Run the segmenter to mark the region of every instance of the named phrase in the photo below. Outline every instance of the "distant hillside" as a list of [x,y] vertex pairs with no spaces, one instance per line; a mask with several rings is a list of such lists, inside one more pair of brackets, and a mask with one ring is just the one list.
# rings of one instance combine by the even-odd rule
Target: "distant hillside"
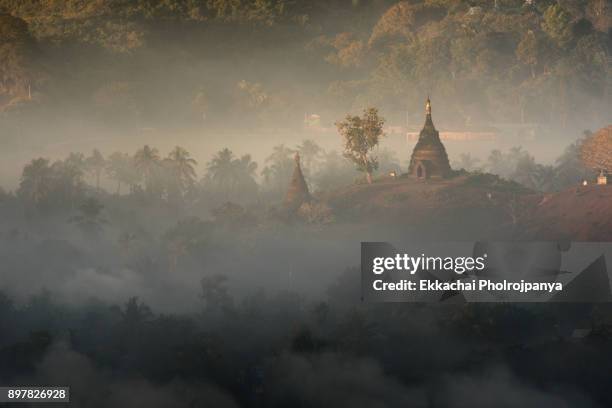
[[575,187],[559,193],[544,195],[535,209],[528,221],[535,234],[546,238],[564,237],[580,241],[612,241],[612,185],[603,186],[591,185]]
[[[320,196],[334,211],[340,220],[388,225],[391,229],[396,227],[422,230],[434,234],[438,231],[447,231],[449,239],[470,239],[480,237],[484,234],[491,236],[505,235],[511,232],[514,219],[518,211],[533,199],[533,193],[515,183],[502,180],[492,175],[481,174],[477,175],[461,175],[445,180],[431,180],[425,183],[405,176],[397,179],[385,178],[379,179],[373,185],[363,184],[353,185]],[[508,206],[511,201],[518,207],[514,209]]]
[[567,239],[592,241],[612,239],[612,186],[601,186],[575,187],[559,193],[543,194],[533,192],[511,182],[504,181],[492,175],[481,174],[477,175],[461,175],[448,180],[422,182],[410,178],[382,179],[371,185],[363,184],[349,186],[331,193],[323,194],[319,198],[331,207],[340,220],[385,225],[392,229],[397,228],[422,232],[424,237],[434,237],[438,239]]
[[610,76],[612,8],[609,0],[560,1],[538,0],[529,5],[523,0],[412,0],[408,1],[374,0],[295,1],[279,0],[174,0],[102,1],[0,0],[1,23],[0,54],[0,110],[34,112],[39,107],[52,109],[51,113],[77,111],[79,117],[102,119],[105,123],[147,126],[167,125],[186,126],[202,125],[237,126],[261,127],[300,123],[305,113],[318,113],[327,127],[348,111],[360,111],[366,103],[376,105],[390,122],[405,123],[407,113],[420,113],[422,100],[428,92],[439,101],[439,112],[448,124],[487,122],[537,122],[580,130],[610,122],[612,99]]

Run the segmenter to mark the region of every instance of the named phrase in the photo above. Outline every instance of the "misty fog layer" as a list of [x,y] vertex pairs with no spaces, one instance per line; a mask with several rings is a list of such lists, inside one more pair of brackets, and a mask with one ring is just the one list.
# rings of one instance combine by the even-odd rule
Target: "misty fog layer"
[[[90,1],[0,0],[0,385],[70,386],[73,407],[100,407],[602,407],[611,406],[612,322],[608,304],[369,304],[361,299],[359,262],[361,241],[404,243],[491,240],[605,241],[612,239],[611,188],[596,181],[612,169],[612,3],[608,0],[335,0],[331,1],[239,0]],[[409,173],[412,153],[427,116],[441,135],[452,169],[443,180],[418,180]]]
[[418,130],[422,123],[422,103],[428,94],[434,101],[436,123],[440,129],[457,132],[498,132],[495,142],[480,140],[448,143],[452,157],[468,152],[484,161],[490,150],[522,146],[547,165],[587,129],[594,131],[610,123],[612,110],[609,55],[611,8],[606,0],[523,1],[517,0],[470,2],[460,0],[418,1],[250,2],[208,2],[175,0],[162,2],[63,2],[2,0],[2,81],[0,96],[2,140],[0,182],[9,189],[15,188],[20,169],[33,155],[58,159],[70,151],[88,152],[95,146],[107,155],[116,150],[132,152],[145,143],[167,150],[179,144],[204,161],[225,146],[241,155],[249,153],[260,163],[274,145],[312,139],[328,150],[340,148],[333,124],[348,113],[357,113],[369,106],[377,106],[386,119],[389,132],[397,135],[380,145],[395,151],[400,161],[406,160],[412,147],[404,138],[405,132]]

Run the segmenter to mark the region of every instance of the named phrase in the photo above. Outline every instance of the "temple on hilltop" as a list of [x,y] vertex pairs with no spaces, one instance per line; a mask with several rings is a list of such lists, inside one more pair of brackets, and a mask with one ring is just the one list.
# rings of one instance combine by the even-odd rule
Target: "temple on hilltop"
[[437,178],[444,178],[450,176],[451,170],[447,154],[445,148],[440,139],[439,132],[436,130],[432,120],[431,111],[431,102],[428,97],[426,104],[426,113],[425,124],[419,135],[419,139],[413,150],[408,172],[412,176],[420,179]]
[[310,201],[310,194],[301,169],[299,153],[295,153],[295,161],[294,170],[285,199],[284,204],[286,208],[293,211],[297,211],[300,207],[303,204]]

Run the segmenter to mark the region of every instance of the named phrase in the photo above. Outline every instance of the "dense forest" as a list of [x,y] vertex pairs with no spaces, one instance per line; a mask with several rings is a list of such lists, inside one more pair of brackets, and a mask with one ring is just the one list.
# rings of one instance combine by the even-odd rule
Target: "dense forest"
[[[291,219],[279,206],[288,181],[294,150],[301,151],[306,175],[314,191],[338,188],[359,174],[337,153],[324,153],[310,140],[295,147],[277,146],[267,161],[268,184],[259,185],[252,175],[257,167],[248,155],[237,157],[227,148],[214,154],[201,177],[194,170],[196,159],[179,146],[165,154],[147,145],[132,154],[117,152],[106,157],[96,150],[87,155],[73,152],[62,160],[34,159],[24,167],[18,190],[0,195],[0,380],[3,384],[71,386],[71,405],[82,407],[335,407],[349,402],[356,406],[431,407],[498,406],[501,398],[508,407],[604,407],[611,403],[607,385],[612,364],[610,311],[607,304],[376,304],[362,302],[356,242],[377,232],[355,228],[355,222],[370,222],[355,215],[333,213],[321,202],[302,209]],[[485,167],[505,166],[509,172],[527,174],[532,158],[519,148],[508,152],[493,152]],[[554,170],[575,178],[581,165],[573,145]],[[466,236],[466,232],[446,224],[436,237]],[[420,239],[425,231],[398,224],[396,228],[413,239]],[[385,225],[384,240],[398,232]],[[496,219],[499,224],[510,225],[508,217]],[[471,177],[491,177],[476,170]],[[381,169],[393,162],[383,158]],[[476,165],[467,156],[462,163]]]
[[[612,316],[609,304],[462,303],[457,296],[432,304],[378,304],[363,302],[359,265],[360,241],[419,242],[426,240],[551,240],[559,260],[576,239],[602,241],[609,236],[611,187],[593,182],[612,162],[612,4],[610,0],[134,0],[0,0],[0,385],[71,386],[71,406],[88,408],[277,407],[611,407]],[[547,162],[521,140],[480,141],[449,152],[452,170],[446,179],[429,182],[408,177],[408,141],[389,134],[392,127],[421,128],[426,95],[434,100],[436,127],[475,129],[500,124],[533,125],[541,148],[551,152]],[[285,197],[296,173],[309,200],[290,210]]]
[[536,122],[578,130],[599,128],[609,120],[612,83],[610,54],[612,6],[608,0],[502,0],[480,1],[454,0],[400,1],[376,0],[298,1],[272,0],[57,1],[35,0],[20,1],[2,0],[1,88],[3,112],[50,114],[76,111],[78,115],[119,124],[194,126],[242,126],[267,128],[300,124],[305,112],[322,114],[326,124],[331,124],[346,111],[359,110],[367,105],[379,107],[392,123],[404,124],[407,111],[420,121],[421,103],[427,92],[435,96],[441,115],[449,123],[464,127],[475,123]]
[[[222,206],[230,203],[238,207],[257,207],[259,212],[280,206],[287,191],[295,163],[292,155],[299,153],[302,159],[302,168],[309,191],[316,193],[325,193],[347,185],[365,182],[365,174],[337,150],[327,151],[312,140],[306,140],[296,146],[277,145],[260,166],[249,154],[237,156],[227,147],[212,156],[211,160],[203,164],[204,174],[198,175],[196,168],[198,161],[184,148],[177,146],[164,156],[157,148],[146,145],[133,154],[117,151],[105,157],[97,148],[88,155],[78,152],[71,152],[63,159],[53,161],[43,157],[33,159],[24,167],[16,191],[8,191],[0,186],[0,197],[3,203],[23,208],[25,217],[52,216],[59,214],[72,215],[86,200],[103,197],[113,202],[140,203],[147,206],[174,208],[177,213],[190,213],[209,219]],[[588,134],[566,148],[564,152],[552,165],[539,164],[529,152],[517,146],[507,151],[492,150],[484,162],[465,152],[452,163],[456,174],[492,174],[535,192],[555,192],[579,185],[585,180],[592,181],[601,168],[596,165],[585,162],[581,154],[582,145],[595,139],[593,135]],[[394,152],[384,149],[377,152],[375,177],[385,177],[390,171],[399,174],[405,173],[408,164],[400,162]],[[83,211],[100,212],[96,207],[86,206]]]

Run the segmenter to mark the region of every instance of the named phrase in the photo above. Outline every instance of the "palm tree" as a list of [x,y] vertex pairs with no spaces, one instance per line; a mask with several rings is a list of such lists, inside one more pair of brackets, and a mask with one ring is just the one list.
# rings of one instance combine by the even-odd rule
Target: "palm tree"
[[134,156],[134,161],[136,168],[143,177],[146,189],[151,192],[153,188],[153,179],[156,169],[160,164],[160,158],[158,150],[145,145],[144,147],[136,152]]
[[96,191],[100,192],[99,191],[100,187],[100,178],[102,173],[106,167],[106,161],[101,153],[96,149],[94,149],[90,157],[85,160],[85,164],[88,171],[95,177],[96,185]]
[[233,166],[239,182],[253,180],[256,175],[256,172],[258,165],[256,162],[252,161],[251,156],[248,154],[243,156],[239,159],[234,159]]
[[232,195],[232,199],[237,199],[241,197],[245,197],[257,191],[257,183],[255,179],[257,167],[257,163],[253,161],[250,155],[245,155],[239,158],[235,158],[233,154],[229,149],[225,148],[217,153],[207,165],[207,179],[223,192],[225,200],[228,200]]
[[265,166],[261,171],[261,174],[263,178],[263,184],[265,185],[269,185],[271,181],[272,174],[272,170],[269,166]]
[[233,178],[232,183],[234,189],[239,192],[239,198],[247,200],[255,196],[258,191],[258,185],[255,178],[258,165],[256,162],[252,161],[251,156],[247,154],[238,159],[233,160],[232,167]]
[[219,151],[207,165],[208,178],[219,187],[225,191],[226,199],[229,194],[234,176],[233,167],[234,155],[228,148],[224,148],[223,150]]
[[196,160],[192,158],[189,152],[182,147],[176,146],[169,154],[167,160],[174,177],[175,181],[181,192],[182,192],[192,186],[197,178],[195,167],[198,164]]
[[138,183],[138,175],[134,168],[133,161],[127,153],[115,152],[109,156],[106,165],[106,173],[110,179],[117,182],[117,195],[121,194],[121,184],[124,183],[132,186]]

